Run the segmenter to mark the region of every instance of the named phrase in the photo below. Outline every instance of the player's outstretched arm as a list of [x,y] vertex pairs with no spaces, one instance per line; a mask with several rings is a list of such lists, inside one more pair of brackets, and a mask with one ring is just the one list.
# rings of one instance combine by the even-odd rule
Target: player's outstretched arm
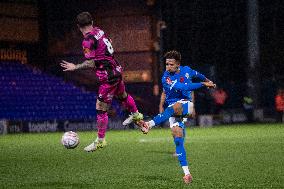
[[173,90],[177,90],[181,91],[183,90],[187,91],[190,90],[194,90],[202,87],[204,86],[206,86],[201,83],[195,83],[185,84],[180,82],[176,80],[175,81],[169,82],[163,82],[163,87],[166,89]]
[[205,87],[210,88],[216,88],[216,84],[215,84],[211,81],[207,82],[201,82]]
[[62,60],[62,63],[61,61],[60,66],[64,68],[63,71],[71,71],[75,70],[76,67],[74,63],[73,65],[73,63]]
[[190,68],[188,69],[190,69],[189,73],[194,77],[200,79],[201,81],[208,82],[213,82],[210,80],[206,77],[204,77],[206,76],[202,74],[197,71]]
[[204,86],[208,88],[215,88],[216,86],[216,84],[215,84],[211,81],[207,82],[205,82],[195,83],[185,84],[178,82],[172,84],[171,87],[172,88],[178,90],[188,90],[192,91],[200,88]]
[[62,63],[61,61],[60,66],[64,68],[63,72],[64,71],[73,71],[78,69],[91,68],[95,67],[95,62],[92,60],[87,60],[80,64],[75,65],[74,63],[68,62],[64,60],[62,60]]

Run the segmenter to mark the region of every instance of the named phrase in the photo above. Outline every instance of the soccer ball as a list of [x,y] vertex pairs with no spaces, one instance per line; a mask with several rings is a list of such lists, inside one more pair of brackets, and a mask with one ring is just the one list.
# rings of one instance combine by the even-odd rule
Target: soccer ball
[[79,138],[78,134],[72,131],[67,131],[69,132],[65,132],[62,137],[61,142],[67,149],[73,149],[77,147],[79,143]]

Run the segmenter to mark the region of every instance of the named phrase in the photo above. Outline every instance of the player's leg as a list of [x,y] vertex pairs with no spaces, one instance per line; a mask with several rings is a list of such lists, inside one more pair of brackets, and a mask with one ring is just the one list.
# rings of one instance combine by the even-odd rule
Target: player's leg
[[171,117],[175,115],[180,116],[183,114],[183,104],[179,102],[177,102],[174,104],[169,106],[161,113],[156,116],[151,120],[147,122],[145,122],[142,120],[137,123],[141,128],[141,131],[145,134],[147,134],[151,128],[162,123],[167,120]]
[[114,95],[115,88],[116,90],[115,85],[111,85],[107,83],[104,83],[99,86],[99,93],[98,98],[96,103],[97,117],[97,128],[98,132],[97,133],[97,137],[93,143],[84,148],[85,151],[90,152],[97,150],[98,148],[102,148],[106,146],[106,142],[105,137],[106,132],[108,123],[108,116],[107,112],[109,108]]
[[123,81],[122,80],[118,82],[117,88],[115,92],[115,94],[120,102],[122,103],[122,107],[123,106],[130,112],[134,113],[138,111],[136,104],[134,100],[131,95],[127,93],[125,89],[125,85]]
[[97,150],[98,148],[102,148],[106,146],[107,144],[105,138],[108,122],[108,116],[107,112],[109,105],[109,104],[102,102],[99,100],[98,99],[96,104],[97,114],[97,137],[94,142],[91,143],[91,144],[84,148],[85,151],[90,152]]
[[165,111],[160,114],[159,114],[156,116],[151,120],[147,122],[141,120],[136,123],[140,126],[141,130],[144,134],[147,134],[151,128],[155,126],[160,124],[168,119],[173,116],[183,116],[192,117],[192,115],[194,111],[193,103],[189,101],[179,101],[169,106],[165,109]]
[[[175,117],[171,117],[170,116],[169,121],[170,126],[174,125],[175,122],[176,124],[176,118]],[[186,121],[187,123],[188,118],[181,118],[183,119],[179,118],[177,119],[182,119],[178,121],[181,121],[181,124],[185,124]],[[187,130],[183,129],[183,133],[184,139],[186,136],[186,131]],[[177,157],[177,155],[175,151],[173,154],[174,157]]]
[[122,124],[125,126],[137,121],[143,119],[143,114],[140,113],[137,108],[134,100],[131,95],[130,95],[125,91],[124,90],[123,94],[118,96],[118,99],[121,101],[122,105],[123,106],[127,109],[126,110],[130,112],[130,114],[128,118],[124,120]]
[[175,121],[175,119],[173,117],[170,121],[170,125],[172,132],[173,137],[176,148],[176,154],[178,158],[180,166],[182,167],[184,174],[184,175],[183,179],[186,184],[190,183],[192,181],[192,177],[189,170],[188,165],[186,153],[184,146],[185,128],[185,126],[183,122],[181,121]]
[[177,102],[172,106],[167,107],[164,111],[156,116],[151,120],[147,122],[146,122],[143,120],[139,120],[137,123],[137,124],[141,129],[141,131],[145,134],[147,134],[151,128],[162,123],[174,115],[175,115],[175,111],[177,110],[177,107],[181,107],[181,104]]
[[[169,121],[170,128],[172,128],[172,127],[176,121],[176,118],[174,117],[170,117],[168,121]],[[173,154],[174,157],[177,157],[176,150],[175,151]],[[173,139],[174,141],[174,137],[173,135]]]
[[138,121],[142,119],[143,119],[143,115],[140,113],[139,113],[135,102],[131,95],[127,93],[125,89],[125,85],[123,81],[122,80],[118,82],[117,89],[115,92],[115,94],[120,102],[122,103],[122,106],[126,108],[126,110],[130,112],[131,113],[127,119],[123,122],[123,125],[128,125],[132,123],[134,121]]
[[179,101],[172,105],[168,106],[165,110],[165,111],[160,114],[159,114],[153,118],[153,120],[155,123],[155,125],[159,125],[160,124],[168,119],[173,116],[181,116],[189,114],[193,111],[190,111],[188,107],[188,103],[192,103],[188,101],[181,102],[183,101]]
[[98,134],[97,132],[98,139],[99,141],[103,141],[105,137],[106,132],[108,123],[108,116],[107,112],[109,107],[109,104],[102,102],[98,100],[97,101],[96,105],[101,104],[99,105],[104,107],[102,108],[97,108],[97,126]]

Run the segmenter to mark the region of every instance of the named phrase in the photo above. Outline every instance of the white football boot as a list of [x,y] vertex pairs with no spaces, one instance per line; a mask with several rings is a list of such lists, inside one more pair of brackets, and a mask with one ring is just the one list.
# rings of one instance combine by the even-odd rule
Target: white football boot
[[188,174],[184,176],[183,179],[185,184],[190,184],[191,183],[193,179],[191,174]]
[[122,122],[123,126],[129,125],[130,124],[134,122],[137,122],[143,119],[143,114],[142,114],[138,112],[134,112],[136,113],[131,113],[128,118],[124,121],[123,120],[123,124]]
[[94,142],[84,148],[85,151],[88,152],[92,152],[100,148],[104,148],[107,144],[106,140],[104,139],[101,141],[98,140],[98,137]]

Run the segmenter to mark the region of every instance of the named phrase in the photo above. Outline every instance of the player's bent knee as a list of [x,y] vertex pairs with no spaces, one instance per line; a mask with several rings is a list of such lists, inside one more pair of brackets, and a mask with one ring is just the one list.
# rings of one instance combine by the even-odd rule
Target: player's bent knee
[[105,111],[107,111],[109,107],[109,104],[106,103],[99,100],[97,100],[96,105],[96,110]]
[[189,114],[188,113],[185,117],[184,115],[184,118],[195,119],[196,117],[196,115],[194,111],[193,113]]
[[172,133],[173,137],[183,137],[183,129],[182,128],[178,126],[174,126],[172,129]]
[[183,110],[182,105],[182,104],[177,102],[177,103],[174,104],[173,107],[175,115],[180,115],[178,116],[182,115]]
[[127,98],[128,95],[126,91],[123,92],[123,93],[117,96],[120,101],[122,101]]

